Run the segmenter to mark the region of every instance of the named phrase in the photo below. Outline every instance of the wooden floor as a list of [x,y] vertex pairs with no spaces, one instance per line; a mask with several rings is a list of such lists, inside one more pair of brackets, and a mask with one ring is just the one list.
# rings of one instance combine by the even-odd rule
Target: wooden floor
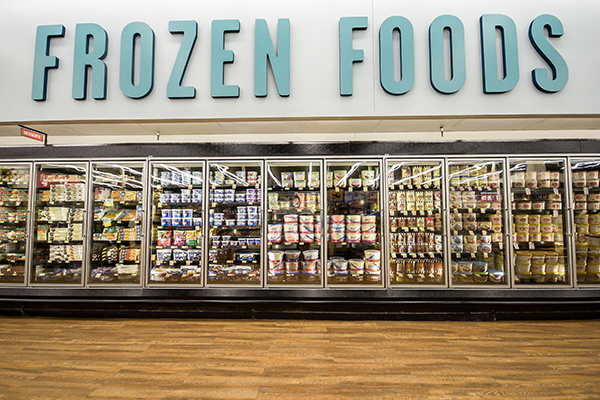
[[600,399],[600,321],[500,322],[368,322],[253,320],[143,320],[122,319],[90,320],[12,317],[0,317],[0,399],[273,399],[476,399],[480,398],[513,399]]

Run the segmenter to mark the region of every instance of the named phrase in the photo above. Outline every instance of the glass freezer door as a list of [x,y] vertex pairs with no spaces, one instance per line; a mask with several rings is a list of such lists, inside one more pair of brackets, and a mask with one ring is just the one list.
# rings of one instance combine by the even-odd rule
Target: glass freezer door
[[513,219],[513,229],[515,284],[569,284],[569,265],[566,236],[565,189],[565,161],[561,159],[550,159],[548,160],[510,160],[511,188],[511,204]]
[[500,160],[456,160],[448,161],[449,170],[450,240],[452,285],[481,285],[506,284],[505,259],[507,244],[505,239],[504,204],[504,163]]
[[27,242],[27,237],[26,233],[29,198],[30,165],[0,165],[0,283],[25,283],[25,266]]
[[181,284],[202,284],[203,210],[203,183],[204,163],[161,163],[151,164],[152,200],[152,233],[150,283]]
[[261,285],[261,236],[262,194],[261,188],[262,176],[262,166],[261,162],[240,161],[238,162],[216,162],[210,163],[209,170],[210,175],[209,208],[210,245],[209,254],[208,284],[225,285]]
[[94,211],[92,227],[91,249],[90,253],[91,263],[89,284],[139,284],[141,276],[142,240],[144,223],[143,212],[143,201],[144,163],[119,163],[103,164],[97,163],[92,165],[92,184],[94,200]]
[[389,226],[390,278],[391,285],[400,284],[444,284],[443,214],[441,177],[442,161],[391,161],[388,165]]
[[307,162],[267,162],[268,226],[267,240],[268,244],[268,278],[267,284],[306,285],[321,285],[321,191],[321,163],[313,161]]
[[86,188],[87,164],[36,164],[36,186],[34,234],[33,256],[31,276],[31,283],[76,284],[82,284],[82,274],[84,242],[84,218],[86,206]]
[[381,245],[382,241],[381,220],[381,165],[379,161],[328,161],[326,181],[327,199],[327,285],[382,285],[381,272]]
[[600,284],[600,163],[600,159],[576,159],[571,161],[574,210],[577,280],[578,284]]

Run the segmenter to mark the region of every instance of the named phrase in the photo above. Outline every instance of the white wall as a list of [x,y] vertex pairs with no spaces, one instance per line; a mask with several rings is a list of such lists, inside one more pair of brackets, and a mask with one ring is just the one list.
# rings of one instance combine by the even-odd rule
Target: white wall
[[[597,70],[600,63],[600,2],[593,0],[542,0],[466,1],[426,0],[419,2],[308,0],[297,2],[266,0],[225,0],[219,1],[161,0],[129,1],[22,0],[3,2],[0,17],[0,122],[136,120],[189,120],[243,118],[273,118],[425,116],[500,115],[600,115],[600,75]],[[513,91],[500,95],[484,95],[482,91],[479,28],[479,16],[492,13],[505,14],[512,18],[517,26],[520,63],[520,81]],[[434,91],[429,84],[428,29],[432,20],[443,13],[459,17],[465,26],[467,65],[466,85],[455,95],[442,95]],[[409,19],[414,26],[416,75],[415,86],[404,96],[391,96],[380,89],[378,72],[378,30],[383,19],[398,14]],[[278,97],[271,77],[268,98],[254,97],[254,21],[257,17],[266,19],[274,36],[278,18],[291,18],[291,97]],[[109,34],[108,67],[108,96],[106,100],[75,101],[71,98],[74,32],[76,23],[99,23]],[[131,21],[143,21],[151,26],[156,36],[155,86],[153,91],[146,99],[132,100],[121,94],[118,81],[121,30]],[[565,36],[550,41],[568,63],[570,76],[567,86],[558,94],[546,94],[536,90],[531,81],[531,69],[547,66],[529,43],[527,31],[532,20],[540,14],[552,14],[563,22]],[[241,96],[236,99],[214,99],[210,97],[210,28],[212,19],[235,19],[241,21],[241,32],[227,35],[226,48],[235,51],[235,63],[226,67],[226,83],[241,86]],[[194,19],[199,24],[199,36],[184,84],[196,86],[197,98],[190,100],[169,100],[166,96],[166,86],[181,38],[168,33],[168,21]],[[339,95],[338,70],[338,20],[344,16],[368,16],[369,29],[354,33],[354,47],[364,49],[365,61],[354,66],[354,96],[344,98]],[[51,54],[60,58],[60,68],[49,72],[48,101],[38,102],[31,100],[31,89],[36,26],[62,23],[66,28],[66,37],[52,40]]]

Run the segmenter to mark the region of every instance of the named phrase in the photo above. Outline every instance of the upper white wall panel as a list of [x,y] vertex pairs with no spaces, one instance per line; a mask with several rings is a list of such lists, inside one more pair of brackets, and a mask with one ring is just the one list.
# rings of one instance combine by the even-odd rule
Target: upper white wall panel
[[[298,2],[259,0],[229,0],[213,1],[169,0],[121,1],[20,0],[3,2],[0,19],[0,122],[54,121],[187,120],[257,118],[389,117],[476,116],[600,115],[600,22],[600,2],[593,0],[542,0],[466,1],[426,0],[418,2],[383,1],[309,0]],[[515,22],[517,30],[520,80],[514,89],[504,94],[483,94],[479,19],[482,14],[504,14]],[[442,14],[452,14],[462,21],[465,30],[466,82],[460,91],[451,95],[440,94],[433,90],[429,81],[428,29],[432,21]],[[386,18],[395,15],[406,17],[414,26],[415,84],[408,93],[398,96],[387,94],[379,84],[379,27]],[[103,100],[73,100],[72,90],[75,28],[78,23],[97,23],[109,33],[108,54],[104,60],[108,67],[107,98]],[[291,61],[290,66],[290,97],[279,97],[271,73],[268,82],[268,97],[254,97],[254,36],[256,19],[266,19],[272,37],[276,36],[279,18],[290,18]],[[121,32],[132,21],[141,21],[149,25],[155,33],[155,66],[153,91],[146,98],[136,100],[126,97],[119,88]],[[534,87],[531,76],[532,69],[549,67],[529,42],[528,31],[530,23],[541,14],[552,14],[563,23],[564,35],[549,41],[566,61],[569,69],[569,81],[564,89],[554,94],[543,93]],[[240,98],[214,98],[210,97],[211,63],[211,21],[222,19],[239,19],[241,32],[227,34],[225,47],[235,52],[235,62],[225,66],[225,83],[240,85]],[[197,88],[196,98],[172,100],[166,97],[166,87],[181,41],[181,35],[169,34],[168,23],[177,20],[195,20],[198,24],[198,39],[183,85]],[[47,101],[33,101],[31,95],[36,29],[39,25],[63,24],[66,29],[65,37],[51,39],[50,53],[60,59],[60,68],[49,71]],[[364,50],[364,62],[354,64],[354,92],[352,96],[339,96],[339,19],[352,16],[368,17],[368,29],[354,31],[353,48]]]

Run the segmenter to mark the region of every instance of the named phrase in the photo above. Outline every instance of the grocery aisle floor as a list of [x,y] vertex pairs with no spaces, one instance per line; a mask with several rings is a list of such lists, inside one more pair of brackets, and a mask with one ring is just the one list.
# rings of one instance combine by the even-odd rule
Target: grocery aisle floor
[[600,399],[600,321],[496,322],[285,321],[277,320],[69,319],[0,317],[0,399],[375,399],[467,399],[486,398],[509,399]]

